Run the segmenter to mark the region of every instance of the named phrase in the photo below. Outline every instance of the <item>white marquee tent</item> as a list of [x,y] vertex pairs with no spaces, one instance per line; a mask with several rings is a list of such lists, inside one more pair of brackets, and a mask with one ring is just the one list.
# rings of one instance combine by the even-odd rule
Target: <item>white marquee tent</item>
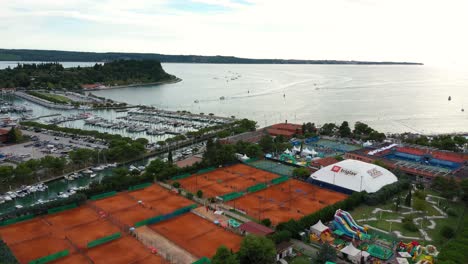
[[361,255],[365,260],[370,255],[368,252],[364,251],[362,251],[356,248],[351,243],[339,251],[344,254],[348,255],[348,259],[352,261],[352,263],[360,263]]
[[319,220],[315,225],[311,226],[310,231],[317,235],[318,236],[320,236],[321,233],[329,229],[328,227],[321,222],[321,220]]
[[393,183],[397,181],[397,177],[392,173],[386,169],[376,165],[356,160],[349,159],[325,167],[312,174],[310,177],[313,181],[324,182],[322,183],[333,185],[354,191],[365,191],[369,193],[374,193],[386,185]]

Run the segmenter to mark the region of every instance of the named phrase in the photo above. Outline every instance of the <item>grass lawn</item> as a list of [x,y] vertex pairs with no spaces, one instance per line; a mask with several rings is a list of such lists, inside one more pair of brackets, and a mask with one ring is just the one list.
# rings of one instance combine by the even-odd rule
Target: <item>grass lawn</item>
[[[384,220],[397,219],[406,216],[396,212],[379,212],[373,215],[372,211],[378,208],[386,210],[394,210],[395,208],[393,199],[386,203],[375,206],[362,205],[349,212],[355,220],[371,218],[377,218],[377,220],[365,221],[358,221],[359,224],[366,224],[388,232],[398,230],[405,236],[414,237],[421,237],[422,242],[423,240],[422,235],[417,231],[415,232],[409,231],[403,228],[403,224],[395,222],[391,223]],[[439,208],[444,208],[444,206],[448,206],[458,212],[458,216],[450,216],[444,219],[433,219],[437,226],[433,229],[426,228],[431,225],[429,220],[424,219],[422,223],[423,228],[433,240],[426,243],[428,244],[433,244],[439,247],[446,243],[447,239],[443,238],[440,233],[440,229],[444,226],[452,226],[455,230],[459,223],[460,218],[464,209],[464,205],[460,203],[456,203],[444,200]],[[431,203],[425,202],[425,211],[428,213],[416,213],[412,214],[413,218],[428,216],[439,216],[440,214],[432,205]],[[399,212],[406,212],[409,210],[401,207]],[[401,202],[405,201],[402,197]],[[418,228],[422,226],[418,224]]]
[[72,100],[67,97],[60,95],[56,94],[44,93],[40,93],[46,97],[51,98],[54,100],[59,101],[66,104],[67,103],[72,102]]

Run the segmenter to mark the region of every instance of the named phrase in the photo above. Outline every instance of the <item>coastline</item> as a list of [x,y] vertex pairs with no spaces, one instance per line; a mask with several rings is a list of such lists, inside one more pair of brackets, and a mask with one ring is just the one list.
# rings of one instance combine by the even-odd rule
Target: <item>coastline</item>
[[180,82],[183,80],[182,79],[177,77],[174,79],[161,81],[148,83],[142,83],[123,85],[113,86],[109,86],[97,88],[85,89],[82,91],[93,91],[102,90],[117,89],[124,88],[137,87],[148,86],[166,84],[171,84]]

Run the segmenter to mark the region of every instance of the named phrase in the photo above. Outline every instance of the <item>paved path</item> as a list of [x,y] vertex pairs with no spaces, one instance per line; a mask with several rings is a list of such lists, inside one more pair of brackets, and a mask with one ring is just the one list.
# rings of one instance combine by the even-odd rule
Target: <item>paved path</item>
[[291,243],[292,242],[294,247],[296,250],[300,250],[302,252],[306,255],[311,257],[315,257],[319,249],[315,247],[309,245],[299,240],[295,239],[291,239]]

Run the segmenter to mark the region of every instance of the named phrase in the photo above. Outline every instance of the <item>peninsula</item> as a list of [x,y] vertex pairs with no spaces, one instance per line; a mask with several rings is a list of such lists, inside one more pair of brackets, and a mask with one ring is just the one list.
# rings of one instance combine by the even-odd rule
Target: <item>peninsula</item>
[[102,64],[97,63],[91,67],[79,67],[65,68],[58,62],[42,63],[19,64],[14,68],[9,68],[0,70],[0,87],[9,88],[44,89],[56,89],[79,90],[83,88],[88,89],[107,88],[147,84],[177,82],[178,78],[165,72],[162,67],[160,62],[155,60],[116,60]]
[[293,59],[289,60],[281,59],[260,59],[242,58],[230,56],[211,56],[189,55],[169,55],[153,53],[127,53],[109,52],[105,53],[87,52],[49,50],[11,49],[0,49],[0,61],[26,61],[77,62],[91,62],[95,61],[104,62],[124,59],[145,60],[157,60],[164,63],[207,63],[230,64],[328,64],[361,65],[423,65],[422,63],[412,62],[395,62],[383,61],[379,62],[371,61],[363,61],[325,60],[307,60]]

